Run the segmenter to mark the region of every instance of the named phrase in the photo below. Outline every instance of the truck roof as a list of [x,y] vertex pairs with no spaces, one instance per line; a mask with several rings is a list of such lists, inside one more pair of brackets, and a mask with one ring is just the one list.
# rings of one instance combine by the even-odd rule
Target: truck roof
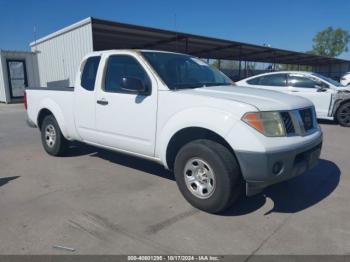
[[136,52],[134,53],[143,52],[151,52],[168,53],[184,55],[187,55],[182,53],[176,52],[166,51],[162,50],[158,50],[142,49],[109,49],[111,50],[96,51],[89,53],[88,56],[100,54],[109,54],[121,51]]

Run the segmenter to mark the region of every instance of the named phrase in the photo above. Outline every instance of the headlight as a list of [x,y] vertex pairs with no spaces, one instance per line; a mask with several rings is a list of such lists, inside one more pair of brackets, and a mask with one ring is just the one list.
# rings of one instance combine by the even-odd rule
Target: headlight
[[266,136],[271,137],[281,137],[286,135],[283,122],[279,113],[277,112],[250,112],[245,114],[242,118],[243,121],[258,131]]

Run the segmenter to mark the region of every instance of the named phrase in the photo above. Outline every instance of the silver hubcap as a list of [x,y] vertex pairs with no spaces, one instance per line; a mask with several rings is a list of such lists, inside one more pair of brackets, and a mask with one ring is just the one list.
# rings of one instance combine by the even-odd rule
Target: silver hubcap
[[45,136],[46,144],[51,148],[55,145],[56,139],[56,134],[55,127],[51,124],[50,124],[46,126],[45,131]]
[[214,192],[215,188],[215,176],[213,171],[211,167],[204,160],[197,158],[191,158],[186,164],[184,170],[184,176],[186,185],[190,192],[197,197],[203,199],[209,198]]

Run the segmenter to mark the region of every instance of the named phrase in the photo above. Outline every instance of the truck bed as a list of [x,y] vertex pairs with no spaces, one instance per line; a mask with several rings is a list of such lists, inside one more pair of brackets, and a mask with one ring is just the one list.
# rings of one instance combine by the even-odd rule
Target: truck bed
[[76,136],[74,126],[75,126],[74,119],[74,112],[73,108],[74,104],[74,88],[70,87],[32,87],[26,89],[26,97],[28,106],[27,111],[29,121],[33,122],[38,127],[38,120],[40,116],[40,109],[45,108],[52,112],[55,116],[61,125],[62,132],[65,136],[67,138]]
[[53,91],[69,91],[73,92],[74,91],[74,87],[27,87],[26,90],[36,90]]

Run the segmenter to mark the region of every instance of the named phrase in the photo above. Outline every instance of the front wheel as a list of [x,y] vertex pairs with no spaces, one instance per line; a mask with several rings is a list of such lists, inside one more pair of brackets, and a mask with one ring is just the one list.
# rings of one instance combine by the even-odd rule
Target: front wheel
[[337,111],[336,116],[336,118],[338,122],[341,126],[348,127],[350,127],[350,102],[349,102],[342,104]]
[[46,152],[51,155],[55,156],[59,156],[64,154],[68,147],[69,143],[62,134],[62,133],[56,120],[54,116],[53,115],[49,115],[44,118],[41,128],[41,137],[43,146]]
[[219,213],[230,207],[237,199],[241,191],[242,181],[241,173],[237,162],[232,152],[222,145],[214,141],[202,139],[191,142],[182,147],[176,156],[174,170],[177,184],[181,192],[187,201],[195,207],[204,211],[211,213]]

